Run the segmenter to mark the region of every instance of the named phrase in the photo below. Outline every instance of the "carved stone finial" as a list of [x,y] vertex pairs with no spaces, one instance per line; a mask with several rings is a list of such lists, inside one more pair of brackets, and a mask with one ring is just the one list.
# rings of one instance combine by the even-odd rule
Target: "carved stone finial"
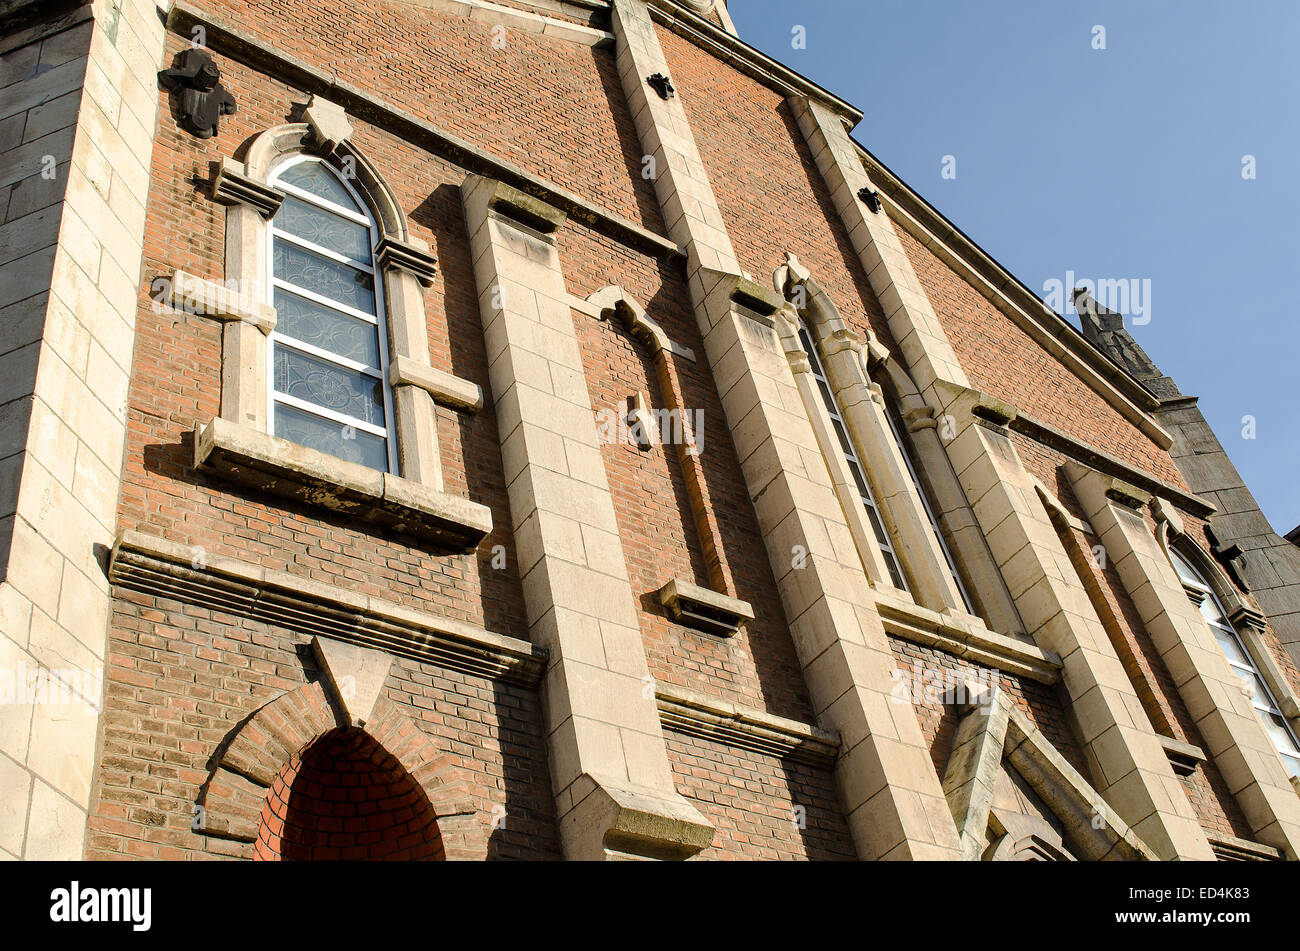
[[337,104],[314,94],[303,114],[303,120],[309,125],[315,150],[326,155],[333,153],[337,148],[351,136],[353,129],[343,108]]
[[217,135],[220,116],[235,114],[237,105],[233,97],[222,85],[219,69],[208,52],[199,48],[190,48],[179,53],[174,66],[159,73],[159,80],[163,87],[173,92],[176,97],[177,116],[183,127],[202,140]]

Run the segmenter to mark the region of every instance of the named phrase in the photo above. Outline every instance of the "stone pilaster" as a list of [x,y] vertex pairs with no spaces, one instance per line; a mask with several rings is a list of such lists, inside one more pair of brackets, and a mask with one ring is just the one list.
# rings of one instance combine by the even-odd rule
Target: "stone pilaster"
[[1175,570],[1136,506],[1150,500],[1145,492],[1074,462],[1065,467],[1078,497],[1138,611],[1210,753],[1258,839],[1285,852],[1293,860],[1300,857],[1300,799],[1295,794],[1276,749],[1229,668],[1209,626],[1185,592]]
[[543,689],[551,773],[565,855],[574,859],[597,859],[612,855],[683,859],[710,844],[713,827],[675,790],[620,539],[554,234],[565,215],[500,182],[471,175],[462,187],[499,428],[518,559],[531,639],[551,652]]
[[21,457],[6,473],[12,545],[0,544],[0,666],[25,692],[30,674],[38,689],[32,701],[0,704],[0,855],[28,859],[80,859],[91,792],[110,600],[109,587],[98,557],[111,549],[126,436],[126,411],[158,96],[156,75],[163,62],[164,32],[153,0],[94,0],[87,20],[78,12],[30,29],[34,42],[17,53],[34,57],[23,71],[34,78],[0,90],[0,123],[16,109],[56,100],[78,102],[60,130],[7,153],[0,163],[0,184],[14,184],[9,208],[29,203],[41,212],[20,225],[19,243],[41,250],[0,266],[0,308],[14,301],[14,310],[0,314],[6,337],[17,328],[30,334],[23,347],[0,358],[7,387],[3,402],[20,400],[30,411],[30,426],[16,426],[0,405],[0,429],[6,453]]
[[689,286],[706,352],[772,565],[817,717],[844,739],[836,776],[859,854],[864,858],[958,858],[957,832],[911,705],[891,701],[893,657],[862,566],[771,317],[784,302],[742,276],[680,98],[662,99],[647,83],[648,76],[670,73],[652,21],[643,0],[615,0],[612,21],[619,72],[643,149],[654,161],[656,191],[671,237],[686,249]]

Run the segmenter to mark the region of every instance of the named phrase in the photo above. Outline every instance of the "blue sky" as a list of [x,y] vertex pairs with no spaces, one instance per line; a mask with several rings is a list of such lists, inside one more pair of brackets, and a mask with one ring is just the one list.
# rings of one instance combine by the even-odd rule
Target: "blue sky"
[[[1291,291],[1300,268],[1300,69],[1300,4],[1292,0],[1127,0],[815,0],[730,0],[740,37],[865,111],[853,136],[1041,297],[1049,280],[1065,281],[1068,270],[1082,278],[1150,281],[1145,323],[1129,329],[1150,355],[1200,406],[1275,528],[1283,533],[1300,523],[1300,392],[1295,385],[1296,339]],[[954,157],[956,178],[943,178],[944,156]],[[795,26],[804,27],[806,49],[793,48]],[[1244,157],[1254,156],[1255,178],[1243,178]],[[1243,437],[1245,416],[1254,417],[1255,439]],[[1094,49],[1097,26],[1104,27],[1105,50]]]

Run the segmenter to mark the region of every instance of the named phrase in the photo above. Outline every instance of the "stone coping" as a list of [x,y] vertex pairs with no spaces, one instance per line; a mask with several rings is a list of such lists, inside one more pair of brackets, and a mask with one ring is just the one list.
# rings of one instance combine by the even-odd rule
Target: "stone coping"
[[267,569],[239,559],[207,553],[200,556],[194,547],[129,529],[120,533],[110,554],[108,576],[112,584],[158,596],[203,605],[312,636],[320,636],[372,648],[472,674],[536,686],[541,680],[549,654],[544,648],[467,623],[278,570]]
[[991,631],[977,618],[969,615],[941,614],[878,589],[873,595],[887,634],[937,649],[971,661],[1050,685],[1060,679],[1062,660],[1055,653],[1040,648],[1028,641]]
[[472,552],[493,527],[489,507],[314,450],[219,417],[194,430],[195,467],[256,490],[324,508],[390,531],[406,533],[450,552]]
[[700,694],[678,686],[656,683],[656,698],[662,724],[668,729],[765,754],[827,768],[833,765],[841,744],[839,734],[816,726]]

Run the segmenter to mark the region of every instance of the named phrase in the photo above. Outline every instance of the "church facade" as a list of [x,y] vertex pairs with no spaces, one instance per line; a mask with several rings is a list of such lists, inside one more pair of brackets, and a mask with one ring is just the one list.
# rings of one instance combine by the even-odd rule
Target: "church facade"
[[507,859],[1294,860],[1300,857],[1300,678],[1285,605],[1244,572],[1213,524],[1231,502],[1191,470],[1178,393],[1153,384],[1134,342],[1090,301],[1076,331],[853,138],[859,110],[742,42],[721,0],[53,0],[0,0],[0,787],[0,854],[19,859]]

